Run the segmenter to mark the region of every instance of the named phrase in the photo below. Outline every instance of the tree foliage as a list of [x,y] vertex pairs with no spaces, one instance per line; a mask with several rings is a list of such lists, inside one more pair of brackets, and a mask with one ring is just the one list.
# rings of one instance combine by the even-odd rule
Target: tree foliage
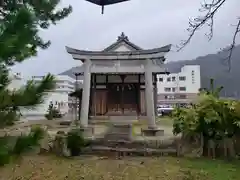
[[60,20],[68,16],[72,10],[71,6],[61,9],[57,7],[61,0],[2,0],[0,4],[0,125],[5,125],[10,124],[18,119],[19,111],[19,107],[31,108],[36,105],[42,103],[44,94],[45,92],[53,89],[55,84],[53,76],[49,74],[45,76],[41,82],[37,84],[35,81],[28,81],[26,85],[18,90],[10,91],[7,87],[11,81],[9,78],[9,67],[18,63],[20,63],[29,58],[36,55],[39,48],[44,49],[48,48],[50,44],[50,41],[44,41],[39,35],[39,29],[48,29],[51,24],[55,24]]
[[216,88],[215,90],[207,90],[203,91],[199,94],[199,98],[196,104],[193,105],[189,108],[179,108],[175,109],[173,113],[174,121],[174,127],[173,131],[176,135],[182,133],[184,137],[198,137],[202,136],[206,145],[209,140],[222,140],[232,138],[240,132],[240,102],[236,100],[225,99],[219,98],[218,93],[220,88]]

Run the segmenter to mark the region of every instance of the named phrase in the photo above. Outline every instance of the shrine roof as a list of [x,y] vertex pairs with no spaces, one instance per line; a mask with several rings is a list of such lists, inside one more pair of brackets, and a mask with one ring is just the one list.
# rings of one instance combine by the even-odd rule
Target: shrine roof
[[144,50],[126,51],[113,51],[109,52],[101,51],[94,51],[80,50],[76,49],[66,46],[66,49],[69,54],[73,54],[86,55],[107,55],[105,56],[112,55],[127,55],[131,56],[131,55],[148,54],[153,54],[163,52],[169,52],[171,48],[171,45],[167,45],[159,48],[148,49]]
[[103,52],[108,52],[113,51],[120,47],[120,46],[124,44],[125,46],[126,44],[128,48],[130,48],[128,49],[132,51],[137,50],[143,50],[142,48],[133,43],[134,42],[129,41],[128,36],[125,35],[123,31],[119,37],[118,35],[117,41],[112,44],[103,50]]
[[[88,59],[86,58],[95,59],[101,59],[110,60],[111,58],[116,59],[135,59],[156,58],[160,58],[164,57],[164,54],[170,51],[171,47],[171,44],[158,48],[147,49],[143,49],[131,42],[128,38],[123,32],[118,38],[117,41],[112,44],[103,50],[101,51],[97,51],[81,50],[73,48],[66,46],[66,51],[70,54],[74,56],[74,59],[83,60]],[[123,47],[123,50],[121,50],[121,47]]]

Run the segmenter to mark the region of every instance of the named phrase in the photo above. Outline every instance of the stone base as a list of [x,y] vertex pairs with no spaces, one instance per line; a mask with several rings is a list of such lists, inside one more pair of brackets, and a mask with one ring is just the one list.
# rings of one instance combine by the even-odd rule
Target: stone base
[[104,135],[105,140],[117,141],[121,140],[119,141],[131,141],[132,139],[132,125],[128,124],[112,124],[112,126],[110,126],[108,131],[106,132],[105,137]]
[[164,130],[157,128],[145,128],[147,129],[142,129],[141,131],[143,136],[163,136],[164,134]]
[[83,135],[83,137],[92,137],[94,134],[94,128],[92,127],[81,127],[79,128]]

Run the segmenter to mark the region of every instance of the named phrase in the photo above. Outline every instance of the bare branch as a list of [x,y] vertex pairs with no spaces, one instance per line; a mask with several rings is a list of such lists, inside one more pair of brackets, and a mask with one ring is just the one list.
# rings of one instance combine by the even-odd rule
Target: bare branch
[[227,61],[228,67],[228,71],[232,70],[231,69],[231,60],[235,46],[236,46],[236,39],[239,32],[240,34],[240,18],[238,18],[238,23],[237,23],[235,31],[233,37],[232,42],[230,46],[227,50],[228,52],[229,50],[229,53],[226,59]]
[[202,12],[206,11],[206,13],[204,16],[200,16],[189,21],[189,28],[187,29],[190,34],[187,40],[183,41],[178,49],[178,51],[182,50],[191,40],[192,38],[199,29],[206,24],[210,27],[210,32],[207,36],[209,40],[211,40],[213,36],[213,32],[214,16],[220,8],[221,7],[223,6],[226,1],[227,0],[212,0],[212,2],[211,3],[207,3],[206,1],[201,5],[202,7],[203,8],[198,11]]

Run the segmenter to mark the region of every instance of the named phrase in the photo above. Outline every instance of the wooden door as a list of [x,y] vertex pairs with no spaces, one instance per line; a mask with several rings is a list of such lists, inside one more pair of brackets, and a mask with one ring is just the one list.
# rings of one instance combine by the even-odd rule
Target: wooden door
[[122,113],[121,101],[122,97],[122,89],[121,85],[112,83],[108,85],[108,115],[121,115]]
[[138,99],[137,94],[138,96],[137,91],[137,89],[135,84],[126,84],[123,89],[122,94],[122,99],[123,103],[122,101],[123,110],[125,115],[130,115],[137,114],[137,97]]
[[107,90],[98,90],[98,88],[95,92],[94,103],[93,102],[94,109],[93,113],[95,114],[93,115],[105,115],[107,111]]

